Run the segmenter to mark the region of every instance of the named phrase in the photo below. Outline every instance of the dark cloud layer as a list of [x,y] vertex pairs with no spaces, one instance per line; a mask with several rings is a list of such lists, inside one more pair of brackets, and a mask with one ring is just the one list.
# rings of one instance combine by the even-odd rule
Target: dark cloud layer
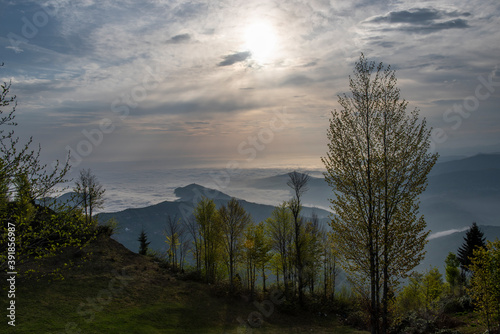
[[172,38],[167,41],[167,43],[172,44],[176,44],[183,43],[187,42],[191,40],[191,35],[186,33],[185,34],[181,34],[173,36]]
[[223,58],[224,60],[219,63],[218,62],[218,66],[230,66],[236,63],[245,61],[246,59],[250,58],[251,54],[249,51],[242,51],[244,52],[239,52],[229,55],[224,56]]
[[429,33],[442,30],[451,29],[460,29],[469,28],[470,26],[468,22],[464,17],[468,17],[472,15],[467,12],[462,12],[454,11],[450,12],[437,10],[433,8],[416,8],[408,10],[390,12],[386,15],[376,16],[365,21],[365,23],[384,25],[403,24],[403,27],[399,26],[398,27],[384,28],[384,30],[396,30],[419,33]]

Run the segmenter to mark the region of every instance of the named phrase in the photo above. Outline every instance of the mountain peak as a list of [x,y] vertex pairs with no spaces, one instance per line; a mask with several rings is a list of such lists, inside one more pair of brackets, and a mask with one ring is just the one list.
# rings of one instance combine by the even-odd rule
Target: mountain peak
[[195,183],[193,183],[183,187],[179,187],[174,190],[174,194],[179,197],[178,201],[183,201],[183,202],[187,201],[191,202],[195,200],[197,201],[203,197],[210,199],[229,200],[231,199],[231,197],[217,190],[208,188]]

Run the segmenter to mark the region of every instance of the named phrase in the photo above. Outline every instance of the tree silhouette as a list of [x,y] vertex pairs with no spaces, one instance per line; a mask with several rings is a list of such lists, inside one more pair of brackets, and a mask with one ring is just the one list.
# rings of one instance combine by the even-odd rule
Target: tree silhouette
[[145,229],[141,229],[141,232],[139,237],[138,240],[140,243],[139,254],[144,255],[148,254],[147,253],[148,247],[150,243],[147,238],[147,236],[144,230]]
[[294,234],[295,256],[295,264],[297,269],[298,283],[299,305],[304,306],[303,290],[304,284],[304,276],[303,271],[304,267],[303,260],[303,246],[304,242],[303,237],[303,221],[300,216],[300,213],[302,209],[302,201],[301,203],[302,196],[308,189],[307,182],[308,184],[310,178],[307,174],[299,173],[295,171],[288,174],[289,178],[287,185],[293,190],[293,197],[288,204],[294,220]]
[[480,248],[485,248],[485,240],[483,232],[482,232],[474,221],[471,227],[466,233],[466,235],[464,238],[464,242],[458,250],[457,255],[457,259],[459,260],[463,277],[470,272],[469,266],[471,265],[471,260],[474,255],[474,250],[479,247]]

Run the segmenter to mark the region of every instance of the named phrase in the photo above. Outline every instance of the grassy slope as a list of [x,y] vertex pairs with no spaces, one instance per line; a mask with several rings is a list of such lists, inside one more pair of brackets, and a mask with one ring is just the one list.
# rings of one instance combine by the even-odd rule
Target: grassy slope
[[[37,280],[17,277],[16,306],[16,327],[7,326],[5,318],[0,325],[0,333],[179,333],[251,333],[240,327],[237,318],[246,319],[251,312],[258,311],[252,303],[241,300],[232,300],[214,297],[210,292],[209,287],[201,283],[177,280],[162,269],[149,258],[131,252],[115,241],[101,236],[99,239],[75,257],[74,252],[68,252],[57,258],[47,260],[42,268],[57,268],[72,259],[77,265],[62,271],[64,278],[55,280],[49,276]],[[252,333],[363,333],[338,325],[333,318],[319,318],[309,314],[304,314],[299,317],[281,314],[276,310],[266,320],[262,328],[254,329]],[[6,299],[2,297],[1,309],[6,310]],[[88,261],[82,261],[82,257],[88,257]],[[2,295],[6,296],[6,291],[2,291]]]

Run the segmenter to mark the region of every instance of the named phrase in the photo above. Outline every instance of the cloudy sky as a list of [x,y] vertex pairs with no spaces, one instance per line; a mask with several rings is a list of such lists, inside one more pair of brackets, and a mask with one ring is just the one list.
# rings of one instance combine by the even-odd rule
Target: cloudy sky
[[0,0],[0,61],[6,64],[0,71],[0,81],[12,81],[11,93],[18,95],[18,136],[33,135],[36,142],[41,142],[44,159],[64,159],[69,148],[73,153],[73,165],[97,168],[131,165],[142,168],[225,167],[271,167],[284,166],[321,167],[320,157],[325,154],[329,112],[337,107],[337,95],[348,90],[348,78],[361,51],[371,60],[381,61],[395,68],[402,94],[410,103],[410,109],[418,107],[433,128],[435,147],[444,156],[500,151],[500,4],[499,0],[379,1],[288,0],[270,1],[234,0],[208,1],[146,0],[142,1],[84,0],[54,0],[48,1]]

